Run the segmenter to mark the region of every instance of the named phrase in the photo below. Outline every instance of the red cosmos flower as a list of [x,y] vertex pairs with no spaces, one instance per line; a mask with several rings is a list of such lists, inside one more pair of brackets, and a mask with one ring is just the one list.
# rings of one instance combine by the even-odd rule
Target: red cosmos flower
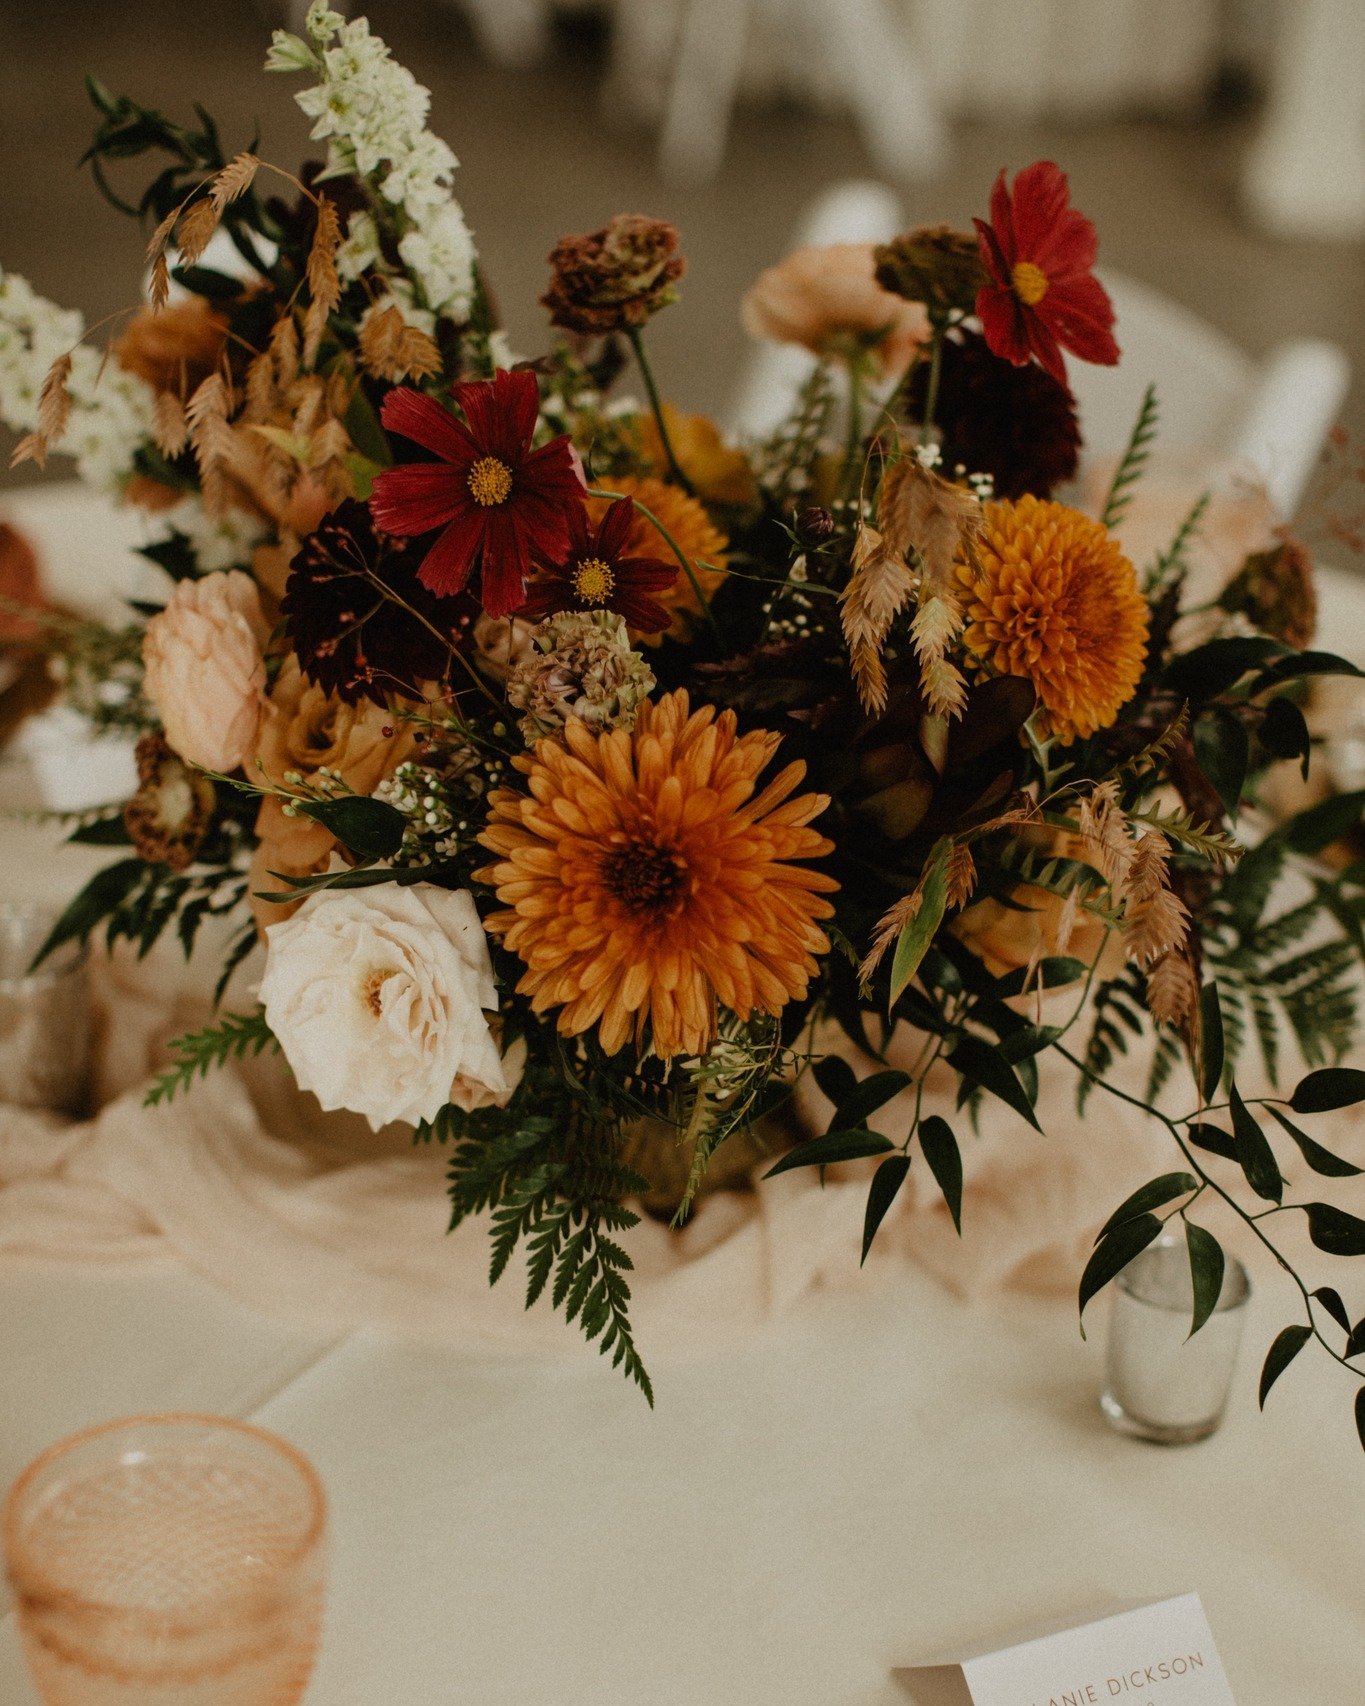
[[558,556],[567,548],[571,513],[581,509],[585,486],[581,465],[566,435],[535,449],[530,448],[538,411],[538,388],[534,373],[499,371],[493,380],[454,384],[451,391],[466,420],[463,424],[439,403],[410,387],[392,390],[383,401],[382,426],[411,440],[441,459],[434,463],[409,463],[386,470],[376,477],[369,506],[377,529],[392,535],[411,536],[442,529],[418,570],[418,580],[435,595],[450,595],[464,588],[476,566],[481,570],[481,603],[490,616],[501,617],[516,611],[523,602],[531,554]]
[[1091,272],[1098,246],[1092,221],[1070,206],[1068,179],[1055,163],[1041,160],[1017,173],[1012,198],[1002,169],[992,191],[990,225],[976,218],[981,257],[992,281],[979,291],[975,306],[990,350],[1020,367],[1032,357],[1061,384],[1067,383],[1062,347],[1084,360],[1103,365],[1117,364],[1120,351],[1111,333],[1115,315],[1107,292]]
[[657,633],[671,625],[671,612],[647,594],[673,584],[679,567],[657,558],[622,555],[633,527],[634,505],[630,498],[622,498],[610,504],[595,531],[584,508],[570,514],[568,551],[558,561],[538,564],[543,576],[532,583],[519,613],[525,620],[536,620],[557,612],[605,609],[619,614],[639,633]]

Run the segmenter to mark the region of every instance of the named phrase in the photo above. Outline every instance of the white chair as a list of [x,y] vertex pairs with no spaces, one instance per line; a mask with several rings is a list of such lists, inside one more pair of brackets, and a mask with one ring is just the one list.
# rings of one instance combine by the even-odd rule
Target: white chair
[[1291,516],[1302,499],[1328,431],[1347,391],[1350,369],[1340,348],[1318,340],[1286,340],[1259,362],[1248,356],[1216,329],[1162,293],[1122,275],[1103,274],[1115,307],[1122,360],[1115,369],[1068,360],[1068,374],[1079,405],[1087,452],[1100,457],[1119,454],[1127,443],[1147,383],[1156,383],[1160,411],[1160,445],[1163,455],[1188,455],[1243,467],[1262,481],[1278,513]]

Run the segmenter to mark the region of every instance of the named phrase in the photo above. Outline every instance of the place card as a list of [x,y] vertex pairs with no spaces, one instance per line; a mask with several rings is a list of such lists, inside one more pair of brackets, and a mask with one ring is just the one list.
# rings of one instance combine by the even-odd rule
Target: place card
[[1191,1594],[1126,1609],[1079,1626],[1037,1633],[991,1649],[984,1649],[894,1672],[914,1706],[1236,1706],[1198,1594]]

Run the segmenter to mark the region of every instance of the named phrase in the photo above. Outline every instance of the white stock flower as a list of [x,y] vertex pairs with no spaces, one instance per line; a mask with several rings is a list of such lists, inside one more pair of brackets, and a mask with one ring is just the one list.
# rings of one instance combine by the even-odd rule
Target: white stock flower
[[474,245],[458,204],[451,200],[432,215],[424,225],[408,232],[399,243],[399,255],[412,273],[430,309],[460,321],[468,316],[472,302],[474,279]]
[[267,1019],[301,1088],[314,1092],[325,1111],[344,1109],[363,1115],[375,1130],[394,1119],[414,1124],[432,1119],[448,1101],[466,1109],[507,1101],[513,1087],[486,1015],[498,1005],[488,946],[471,894],[420,883],[409,886],[388,885],[362,890],[328,889],[310,896],[293,916],[266,931],[267,964],[259,992]]

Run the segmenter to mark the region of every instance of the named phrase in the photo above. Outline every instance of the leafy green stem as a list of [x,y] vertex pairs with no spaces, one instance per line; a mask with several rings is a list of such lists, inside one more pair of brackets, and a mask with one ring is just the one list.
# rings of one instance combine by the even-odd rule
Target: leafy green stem
[[642,336],[638,328],[630,327],[626,332],[643,379],[668,469],[673,479],[689,496],[696,496],[695,488],[679,464],[669,434],[661,400],[650,364],[645,352]]

